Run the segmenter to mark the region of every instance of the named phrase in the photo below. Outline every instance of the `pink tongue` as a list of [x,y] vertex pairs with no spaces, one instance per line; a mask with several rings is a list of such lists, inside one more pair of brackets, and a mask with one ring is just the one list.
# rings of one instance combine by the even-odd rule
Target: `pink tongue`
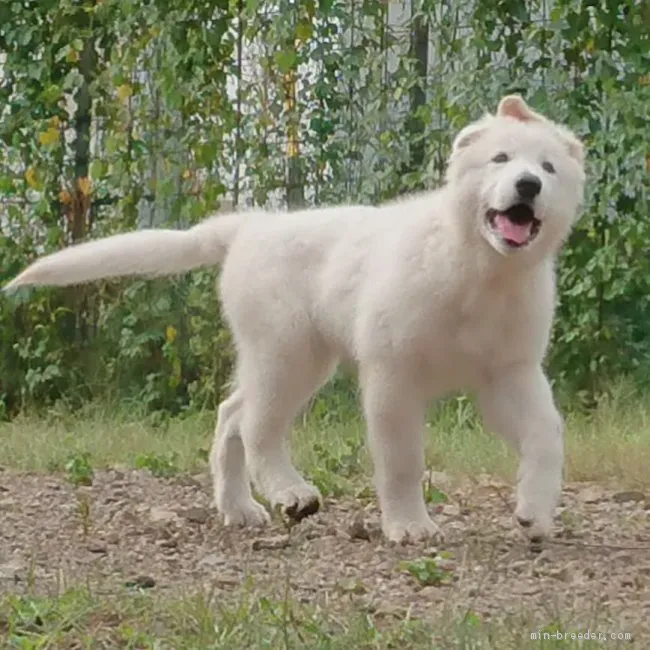
[[529,239],[532,222],[530,222],[523,224],[515,224],[505,215],[501,214],[497,214],[494,220],[496,228],[503,238],[514,242],[517,244],[523,244]]

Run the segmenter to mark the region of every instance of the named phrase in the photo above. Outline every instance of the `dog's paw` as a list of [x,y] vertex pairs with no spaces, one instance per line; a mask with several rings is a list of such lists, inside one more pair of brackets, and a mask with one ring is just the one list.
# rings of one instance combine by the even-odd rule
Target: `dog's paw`
[[253,499],[249,499],[238,503],[233,503],[225,504],[218,510],[221,512],[223,519],[225,525],[231,527],[261,527],[267,525],[270,521],[270,516],[266,509],[259,503]]
[[519,531],[529,542],[532,550],[540,550],[544,540],[550,536],[552,528],[552,518],[547,516],[535,515],[530,509],[522,507],[518,507],[513,516],[513,519],[516,527]]
[[273,494],[270,500],[274,508],[279,508],[289,518],[294,521],[298,522],[306,517],[314,514],[320,509],[321,501],[321,493],[312,485],[307,482],[280,490]]
[[384,521],[382,528],[384,535],[389,541],[400,544],[415,543],[421,541],[434,541],[437,543],[444,541],[444,535],[439,526],[427,516],[419,520],[396,520]]

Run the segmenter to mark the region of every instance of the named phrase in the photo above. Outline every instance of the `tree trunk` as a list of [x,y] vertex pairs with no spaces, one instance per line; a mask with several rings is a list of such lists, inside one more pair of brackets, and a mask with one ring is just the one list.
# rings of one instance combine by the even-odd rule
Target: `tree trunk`
[[[409,55],[415,63],[415,67],[419,82],[410,91],[410,114],[407,123],[407,130],[409,138],[409,172],[421,171],[425,163],[425,144],[424,140],[425,124],[417,114],[419,108],[426,104],[426,94],[429,41],[429,26],[427,16],[417,15],[412,22],[412,26]],[[412,0],[412,14],[414,11],[414,0]]]

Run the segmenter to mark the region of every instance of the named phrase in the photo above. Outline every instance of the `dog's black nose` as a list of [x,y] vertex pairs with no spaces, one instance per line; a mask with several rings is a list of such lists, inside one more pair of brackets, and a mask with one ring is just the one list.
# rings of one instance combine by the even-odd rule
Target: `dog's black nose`
[[515,186],[518,193],[521,199],[529,201],[533,200],[540,192],[542,187],[541,179],[535,175],[531,174],[524,174],[516,181]]

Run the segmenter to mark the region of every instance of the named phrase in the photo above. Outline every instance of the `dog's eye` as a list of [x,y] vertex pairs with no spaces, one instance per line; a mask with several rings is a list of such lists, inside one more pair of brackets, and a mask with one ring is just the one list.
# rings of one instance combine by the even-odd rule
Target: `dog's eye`
[[542,167],[546,172],[550,174],[554,174],[555,173],[555,169],[552,163],[548,162],[549,161],[545,161],[542,163]]
[[503,152],[500,153],[493,157],[492,162],[497,163],[505,163],[509,161],[509,157],[507,153]]

